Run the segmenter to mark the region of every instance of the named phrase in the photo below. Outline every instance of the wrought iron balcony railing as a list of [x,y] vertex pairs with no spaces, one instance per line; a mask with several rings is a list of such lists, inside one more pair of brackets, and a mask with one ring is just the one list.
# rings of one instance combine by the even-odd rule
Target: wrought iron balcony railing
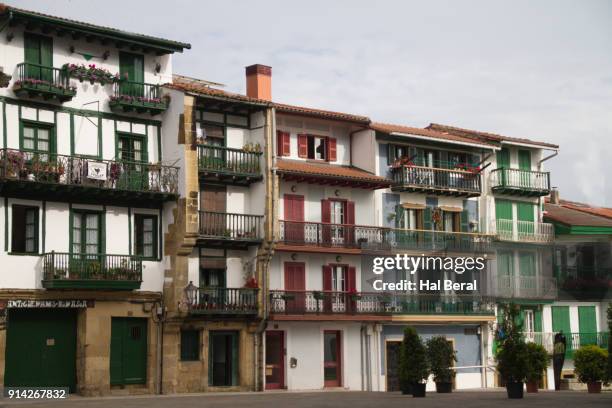
[[336,315],[365,315],[369,314],[382,315],[401,314],[478,315],[494,315],[494,302],[479,296],[458,296],[454,295],[402,294],[351,292],[321,291],[304,291],[270,290],[270,309],[272,313],[278,314],[301,315],[307,314]]
[[481,193],[481,176],[479,172],[456,169],[447,169],[422,166],[408,165],[403,165],[391,169],[391,174],[393,182],[392,190],[401,191],[424,192],[441,195],[447,195],[471,197],[479,196]]
[[532,196],[544,196],[550,194],[550,172],[544,172],[504,168],[499,168],[491,171],[491,187],[494,192]]
[[92,191],[105,192],[108,199],[112,198],[113,192],[132,193],[147,193],[147,199],[153,199],[158,198],[163,200],[175,197],[178,193],[178,167],[135,162],[95,159],[63,155],[52,153],[24,151],[9,149],[0,149],[0,182],[36,183],[43,186],[47,186],[47,192],[69,192],[82,195]]
[[76,88],[70,85],[70,78],[66,70],[37,64],[27,63],[21,63],[17,65],[17,74],[16,79],[13,85],[13,90],[17,96],[39,96],[46,99],[57,98],[60,102],[64,102],[73,98],[76,94]]
[[[594,332],[590,333],[586,332],[575,332],[571,333],[563,333],[566,338],[566,358],[573,358],[574,352],[584,345],[596,345],[605,349],[607,349],[609,340],[609,332]],[[554,350],[554,338],[556,333],[548,332],[525,332],[524,334],[527,341],[536,343],[542,345],[548,352],[552,354]]]
[[477,252],[485,252],[489,250],[492,239],[491,235],[472,233],[453,232],[422,230],[407,230],[370,226],[280,220],[279,241],[288,245],[298,245],[318,247],[353,248],[368,250],[443,250]]
[[195,298],[193,303],[188,305],[190,314],[223,314],[256,315],[258,310],[258,288],[234,288],[212,287],[201,287],[197,289]]
[[95,289],[139,289],[142,279],[142,261],[139,257],[126,255],[102,254],[76,254],[57,252],[43,253],[43,287],[48,288]]
[[198,145],[198,163],[199,171],[205,178],[209,175],[221,180],[234,184],[246,184],[262,179],[262,174],[260,164],[262,152],[250,151],[220,146],[206,145]]
[[147,112],[153,115],[159,114],[167,109],[168,105],[168,99],[164,98],[161,93],[161,89],[160,85],[126,80],[121,80],[113,84],[113,93],[110,99],[109,105],[112,110],[119,110],[124,112],[133,111],[140,113]]
[[491,221],[491,227],[492,233],[496,234],[498,239],[504,241],[526,242],[541,243],[550,243],[554,241],[554,225],[549,223],[545,223],[525,221],[516,221],[508,219],[497,219]]
[[227,240],[252,241],[260,241],[263,237],[263,225],[262,227],[263,216],[209,211],[199,211],[199,233],[201,237],[206,237]]

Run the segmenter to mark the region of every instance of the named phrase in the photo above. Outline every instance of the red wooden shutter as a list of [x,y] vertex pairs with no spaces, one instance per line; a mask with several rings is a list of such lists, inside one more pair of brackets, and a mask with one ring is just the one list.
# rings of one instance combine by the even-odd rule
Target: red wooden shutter
[[332,289],[332,270],[331,266],[327,265],[325,265],[321,268],[323,268],[323,290],[326,291],[331,291]]
[[305,134],[298,134],[298,157],[303,158],[307,158],[308,154],[308,136]]
[[352,292],[356,291],[356,268],[354,267],[349,266],[347,272],[347,274],[346,279],[347,283],[346,287],[348,292]]
[[355,203],[351,201],[347,201],[346,206],[346,215],[345,224],[352,225],[350,226],[344,227],[348,230],[346,235],[348,243],[353,243],[355,239],[355,227],[352,226],[355,224]]
[[329,200],[323,199],[321,202],[321,220],[323,224],[321,227],[322,229],[322,245],[331,245],[331,227],[329,223],[331,222],[331,204]]
[[290,136],[289,132],[277,131],[277,148],[278,156],[290,156]]
[[328,147],[328,153],[327,160],[330,161],[336,161],[337,159],[337,142],[335,138],[329,138],[327,139]]

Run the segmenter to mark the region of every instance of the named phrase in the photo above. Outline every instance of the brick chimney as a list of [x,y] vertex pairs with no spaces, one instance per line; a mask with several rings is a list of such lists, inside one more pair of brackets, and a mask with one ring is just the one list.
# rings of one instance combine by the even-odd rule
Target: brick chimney
[[554,186],[551,190],[550,195],[550,201],[548,201],[552,204],[559,205],[560,203],[560,197],[559,190],[555,187]]
[[245,67],[246,73],[246,94],[250,97],[271,101],[271,82],[272,68],[269,66],[258,64]]

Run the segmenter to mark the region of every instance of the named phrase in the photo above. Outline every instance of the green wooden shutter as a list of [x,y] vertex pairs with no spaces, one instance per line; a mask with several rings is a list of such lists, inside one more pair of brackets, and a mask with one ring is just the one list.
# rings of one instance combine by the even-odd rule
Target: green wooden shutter
[[[570,334],[571,330],[569,312],[569,306],[551,306],[552,314],[552,326],[553,332],[557,333],[561,331],[565,334],[569,342],[571,342]],[[568,346],[569,349],[569,343]]]
[[578,306],[579,327],[580,337],[580,345],[597,344],[597,335],[596,312],[595,306]]
[[432,211],[431,207],[426,207],[423,211],[423,229],[426,230],[432,230],[432,224],[433,226],[432,217]]
[[46,81],[53,82],[53,53],[52,38],[48,37],[40,37],[40,65],[42,65],[41,72],[41,79]]
[[503,148],[499,151],[498,151],[496,155],[497,159],[497,168],[509,168],[510,166],[510,156],[509,151],[507,148]]
[[512,202],[511,202],[507,200],[503,200],[495,199],[496,217],[496,219],[507,219],[512,220]]
[[542,326],[543,328],[542,321],[542,312],[541,308],[536,308],[534,311],[534,331],[538,333],[542,332]]
[[518,153],[518,159],[519,169],[521,170],[530,171],[531,169],[531,152],[528,150],[519,150]]
[[25,74],[27,78],[40,79],[40,67],[37,66],[41,64],[40,53],[40,41],[38,36],[26,33],[24,36],[24,62],[27,64],[35,64],[34,66],[30,65],[26,65],[26,69]]
[[520,221],[525,221],[534,222],[534,204],[531,203],[519,202],[517,204],[517,219]]
[[512,252],[498,252],[497,256],[498,260],[498,276],[514,276],[514,258]]
[[535,276],[535,254],[531,252],[519,252],[519,274],[522,276]]
[[461,231],[462,232],[469,232],[470,228],[469,227],[469,211],[464,209],[461,213],[460,217]]
[[123,365],[122,350],[122,338],[124,331],[124,323],[123,319],[115,318],[111,318],[111,330],[110,353],[110,381],[111,385],[120,384],[122,383],[123,376],[122,374],[123,370],[122,363]]

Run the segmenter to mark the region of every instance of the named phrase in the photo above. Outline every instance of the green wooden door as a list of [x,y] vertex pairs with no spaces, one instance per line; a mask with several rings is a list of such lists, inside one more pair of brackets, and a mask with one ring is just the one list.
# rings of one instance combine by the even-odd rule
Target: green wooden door
[[531,181],[531,152],[528,150],[518,150],[518,161],[520,173],[519,178],[520,187],[530,189],[533,184]]
[[552,328],[554,333],[557,333],[561,331],[565,334],[569,343],[571,330],[569,312],[569,306],[551,306],[552,314]]
[[26,71],[26,76],[29,78],[43,80],[51,82],[53,79],[53,53],[52,38],[48,37],[25,33],[24,38],[24,62],[33,65],[28,65]]
[[505,186],[508,182],[508,170],[505,170],[510,168],[510,153],[508,148],[503,148],[497,152],[496,156],[497,164],[497,168],[503,170],[500,170],[500,179],[499,181],[500,185]]
[[121,94],[133,96],[144,96],[144,91],[143,87],[144,79],[144,59],[142,55],[122,52],[120,54],[120,73],[122,80],[120,87]]
[[526,235],[533,235],[535,231],[534,219],[534,215],[535,205],[531,203],[519,202],[517,204],[517,228],[519,236]]
[[143,384],[146,382],[147,360],[147,320],[143,318],[123,318],[113,317],[111,324],[110,376],[111,385],[136,384]]
[[233,386],[238,385],[238,332],[228,331],[209,331],[209,357],[208,361],[209,367],[209,386]]
[[580,339],[580,345],[597,344],[597,335],[596,312],[595,306],[578,306],[578,310]]
[[505,235],[512,235],[513,227],[513,219],[512,202],[507,200],[495,199],[496,217],[496,225],[498,233],[501,233]]
[[122,171],[117,184],[118,189],[138,191],[144,191],[148,190],[148,173],[146,167],[148,157],[145,136],[123,133],[118,135],[118,144],[117,149],[119,159],[123,162],[122,167]]
[[10,309],[6,334],[5,369],[5,387],[69,387],[71,392],[74,392],[76,383],[76,311],[69,309]]

